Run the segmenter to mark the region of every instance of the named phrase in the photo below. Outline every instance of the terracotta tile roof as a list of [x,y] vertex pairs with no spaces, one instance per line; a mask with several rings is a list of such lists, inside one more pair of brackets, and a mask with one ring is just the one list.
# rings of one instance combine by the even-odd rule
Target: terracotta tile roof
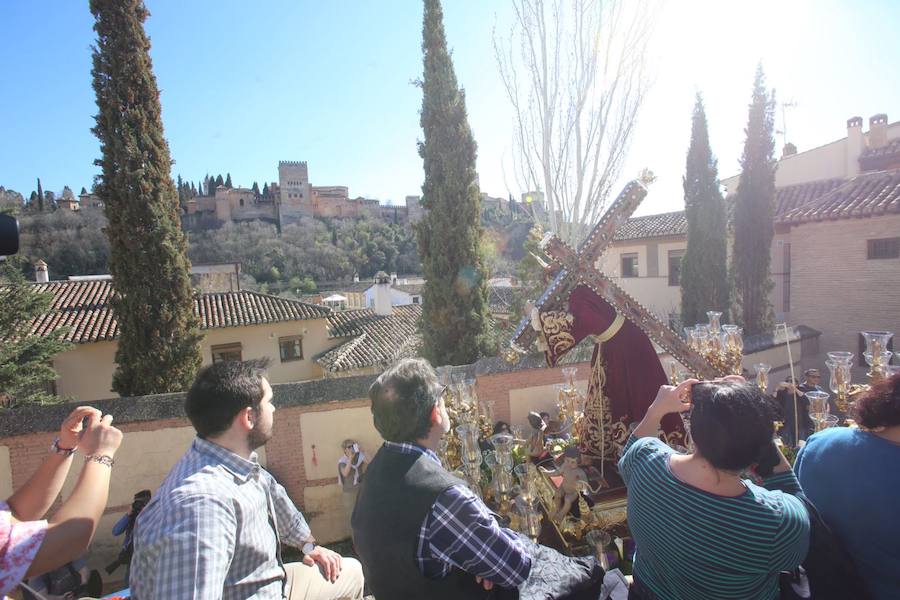
[[840,178],[822,180],[776,188],[774,215],[777,221],[788,212],[798,207],[813,201],[817,198],[843,184],[847,180]]
[[423,291],[425,283],[417,283],[415,284],[393,284],[392,286],[393,288],[411,295],[421,295]]
[[[49,311],[34,320],[32,327],[34,334],[43,335],[61,327],[71,328],[65,339],[75,343],[83,343],[115,340],[118,335],[117,323],[109,302],[114,290],[112,282],[108,280],[95,281],[64,281],[33,285],[33,290],[53,294],[53,300]],[[246,291],[199,294],[194,299],[194,308],[201,321],[201,329],[212,329],[288,321],[324,318],[331,314],[331,309],[294,300]]]
[[319,285],[319,291],[324,292],[351,293],[363,293],[374,285],[374,281],[370,280],[368,281],[348,282]]
[[[849,179],[835,178],[776,188],[774,217],[777,224],[794,224],[817,220],[873,216],[883,214],[900,213],[900,169],[886,171],[865,173]],[[643,239],[674,235],[686,235],[687,227],[684,211],[629,218],[614,237],[616,241]],[[733,216],[735,194],[731,194],[726,200],[730,220]]]
[[418,322],[422,313],[421,305],[394,306],[392,315],[382,316],[377,315],[370,309],[364,309],[334,313],[326,319],[330,337],[356,336],[351,339],[329,350],[317,357],[316,362],[326,370],[333,373],[375,366],[383,367],[399,359],[417,355],[421,341],[418,331]]
[[784,214],[779,220],[783,223],[798,224],[804,222],[866,217],[888,214],[900,214],[900,169],[895,170],[867,173],[848,179],[841,185],[815,199]]
[[377,317],[372,309],[356,309],[354,310],[336,311],[327,317],[326,326],[329,338],[336,338],[360,335],[363,330],[363,326]]
[[687,224],[684,211],[671,212],[630,218],[617,230],[614,239],[618,241],[680,235],[685,235],[687,231]]
[[198,295],[194,301],[195,309],[201,320],[201,328],[206,329],[232,327],[281,322],[325,318],[332,312],[329,308],[290,299],[247,291],[212,293]]
[[900,138],[896,138],[877,148],[866,148],[859,157],[860,168],[865,171],[890,168],[900,162]]

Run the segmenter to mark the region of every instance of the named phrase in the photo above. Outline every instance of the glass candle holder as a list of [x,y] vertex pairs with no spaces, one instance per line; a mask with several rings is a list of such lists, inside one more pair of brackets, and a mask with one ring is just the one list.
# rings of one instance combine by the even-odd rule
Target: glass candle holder
[[520,531],[535,541],[541,533],[542,517],[540,510],[537,505],[538,500],[535,498],[525,498],[520,495],[515,503],[515,507],[519,517]]
[[603,530],[595,529],[586,533],[585,538],[592,549],[601,566],[605,570],[609,570],[611,565],[607,551],[612,542],[611,536]]
[[882,367],[888,365],[892,356],[892,352],[888,351],[884,351],[876,354],[868,352],[864,352],[864,357],[868,365],[872,367]]
[[[848,393],[852,375],[850,362],[831,360],[827,360],[825,363],[829,370],[829,389],[843,398]],[[850,355],[852,361],[852,353],[845,353]]]
[[504,433],[499,433],[492,436],[490,440],[493,447],[496,458],[497,464],[508,470],[512,468],[513,461],[512,458],[512,450],[514,443],[514,439],[512,435]]
[[679,365],[677,361],[671,358],[666,361],[666,370],[670,385],[677,385],[681,382],[678,376],[679,369]]
[[879,355],[886,350],[890,341],[893,336],[893,332],[883,331],[865,331],[861,333],[866,341],[866,353],[869,353],[873,355]]
[[563,377],[563,382],[566,387],[570,389],[576,389],[576,381],[577,367],[565,367],[561,369]]
[[718,334],[720,330],[720,320],[722,313],[718,311],[708,311],[706,312],[708,319],[708,325],[710,333]]
[[833,351],[827,353],[828,359],[833,361],[839,363],[847,364],[848,366],[852,366],[852,362],[855,355],[851,352],[841,351]]
[[494,415],[494,410],[495,400],[483,400],[480,404],[481,409],[484,416],[492,426],[495,422]]
[[456,431],[462,447],[462,456],[463,460],[467,465],[472,464],[481,464],[482,456],[478,441],[478,427],[467,423],[457,426]]
[[753,365],[756,373],[756,381],[757,385],[762,392],[766,393],[768,386],[768,374],[771,369],[771,366],[765,363],[758,363]]
[[811,391],[804,393],[809,401],[809,413],[816,413],[829,414],[830,411],[828,402],[829,394],[821,391]]

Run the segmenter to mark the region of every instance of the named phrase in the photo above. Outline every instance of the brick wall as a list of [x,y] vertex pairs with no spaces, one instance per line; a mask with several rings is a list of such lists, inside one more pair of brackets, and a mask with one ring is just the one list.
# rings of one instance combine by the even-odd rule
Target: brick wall
[[[878,217],[804,224],[792,229],[790,237],[792,257],[791,290],[791,317],[793,322],[810,326],[822,332],[820,341],[822,353],[835,350],[858,352],[858,332],[865,330],[886,330],[900,333],[900,259],[867,260],[867,239],[895,237],[900,235],[900,215]],[[864,369],[856,368],[854,378],[861,382]],[[895,339],[895,350],[900,347]]]
[[[368,398],[360,397],[327,401],[327,396],[313,403],[293,404],[286,399],[279,408],[279,392],[292,386],[306,387],[304,383],[275,385],[276,407],[272,438],[266,446],[261,460],[269,471],[284,485],[291,498],[309,517],[314,532],[321,541],[331,541],[346,537],[348,529],[341,503],[341,493],[336,474],[336,463],[342,440],[350,436],[358,440],[371,456],[382,442],[372,424]],[[116,556],[121,540],[111,536],[111,525],[129,508],[133,492],[143,486],[155,489],[185,450],[190,440],[189,422],[185,417],[118,422],[117,426],[126,434],[119,455],[130,456],[114,468],[110,501],[92,546],[91,561],[92,566],[102,566]],[[508,372],[487,373],[476,376],[476,389],[480,399],[495,401],[495,419],[510,421],[510,391],[547,386],[563,381],[560,369],[527,368]],[[0,437],[0,447],[8,448],[9,460],[0,469],[8,469],[13,489],[18,489],[34,472],[47,455],[54,432],[39,431],[32,433]],[[133,464],[152,454],[160,467],[144,480],[123,485],[122,479],[132,477]],[[126,403],[133,403],[135,399],[118,399],[104,402],[101,410],[125,417]],[[63,491],[63,497],[71,490],[80,469],[80,461],[76,460]],[[158,432],[155,436],[128,436],[139,432]],[[312,463],[312,446],[316,446],[317,464]],[[582,363],[579,373],[586,375],[589,365]],[[62,419],[54,413],[53,423]],[[330,424],[324,427],[318,425],[322,421]]]

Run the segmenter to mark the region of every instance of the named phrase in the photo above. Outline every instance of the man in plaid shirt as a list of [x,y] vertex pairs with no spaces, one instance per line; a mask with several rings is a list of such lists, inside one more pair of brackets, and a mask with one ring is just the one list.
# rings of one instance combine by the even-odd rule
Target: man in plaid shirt
[[361,558],[369,586],[376,598],[420,598],[434,600],[445,598],[478,598],[495,585],[507,589],[517,589],[527,580],[532,569],[532,551],[522,537],[498,524],[493,514],[465,483],[444,470],[435,452],[441,438],[449,432],[450,422],[435,372],[423,359],[405,359],[385,371],[369,389],[375,427],[386,441],[369,465],[351,521],[355,546]]
[[[272,437],[273,416],[272,389],[263,374],[268,361],[218,362],[201,370],[188,395],[184,408],[198,435],[185,455],[179,460],[136,523],[130,584],[132,597],[138,600],[281,598],[319,600],[362,599],[363,579],[360,563],[317,545],[304,518],[275,479],[258,464],[256,450]],[[303,562],[283,564],[280,551],[281,542],[303,549]]]

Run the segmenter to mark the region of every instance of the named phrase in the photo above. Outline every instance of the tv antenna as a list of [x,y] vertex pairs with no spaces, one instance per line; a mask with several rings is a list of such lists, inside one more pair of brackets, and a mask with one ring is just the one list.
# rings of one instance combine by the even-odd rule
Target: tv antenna
[[791,109],[797,107],[797,103],[792,99],[791,100],[780,103],[782,114],[782,128],[776,131],[777,134],[781,134],[783,139],[783,147],[788,143],[787,132],[788,134],[787,125],[787,109]]

